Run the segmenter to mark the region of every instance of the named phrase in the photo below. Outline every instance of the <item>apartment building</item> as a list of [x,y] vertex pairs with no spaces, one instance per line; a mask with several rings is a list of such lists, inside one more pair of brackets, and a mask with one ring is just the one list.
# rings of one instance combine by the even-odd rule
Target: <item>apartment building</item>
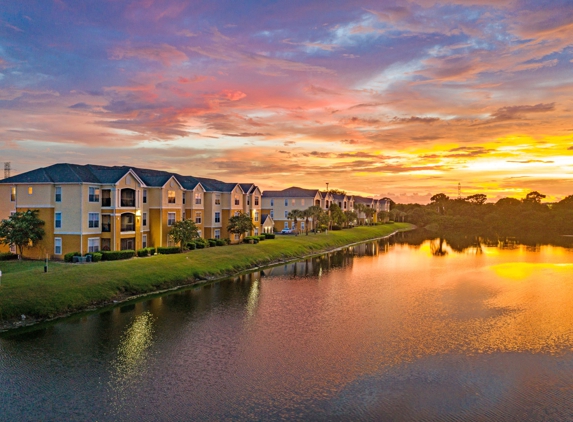
[[269,215],[273,219],[275,231],[280,231],[286,228],[296,229],[301,231],[305,231],[304,220],[297,222],[297,228],[293,220],[289,220],[288,215],[290,211],[297,209],[303,211],[313,205],[319,206],[327,210],[331,200],[331,196],[324,196],[318,189],[305,189],[297,187],[291,187],[281,191],[264,191],[262,198],[262,212]]
[[240,185],[244,193],[243,204],[244,204],[244,208],[243,212],[249,215],[251,218],[255,227],[249,234],[255,236],[263,233],[262,226],[263,222],[262,215],[262,192],[259,187],[251,183],[241,183]]

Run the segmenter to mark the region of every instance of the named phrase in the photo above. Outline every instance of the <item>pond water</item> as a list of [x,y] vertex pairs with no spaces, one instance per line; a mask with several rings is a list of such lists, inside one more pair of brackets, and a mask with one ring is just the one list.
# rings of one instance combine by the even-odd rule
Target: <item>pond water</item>
[[551,246],[531,247],[513,244],[493,246],[475,245],[457,252],[438,239],[409,241],[407,234],[396,239],[382,240],[201,287],[197,287],[44,326],[28,332],[13,332],[0,336],[0,420],[157,421],[226,420],[573,420],[573,249]]

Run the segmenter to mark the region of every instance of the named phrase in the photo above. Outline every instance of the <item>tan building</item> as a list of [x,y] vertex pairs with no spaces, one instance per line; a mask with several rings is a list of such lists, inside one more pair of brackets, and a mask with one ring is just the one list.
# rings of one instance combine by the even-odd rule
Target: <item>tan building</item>
[[302,211],[314,205],[320,206],[325,210],[327,210],[331,200],[330,196],[326,197],[317,189],[305,189],[297,187],[292,187],[279,191],[264,191],[262,198],[262,212],[269,215],[274,222],[275,231],[280,231],[287,228],[301,231],[305,231],[305,223],[304,219],[298,222],[295,228],[294,221],[288,218],[289,212],[296,209]]

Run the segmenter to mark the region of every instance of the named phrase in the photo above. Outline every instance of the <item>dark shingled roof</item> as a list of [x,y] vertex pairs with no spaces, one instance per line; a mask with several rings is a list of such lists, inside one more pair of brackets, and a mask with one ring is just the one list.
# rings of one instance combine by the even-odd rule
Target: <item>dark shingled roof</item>
[[269,214],[262,214],[261,217],[261,221],[263,225],[264,225],[267,219],[267,218],[271,218],[271,220],[275,221],[270,216]]
[[320,193],[318,189],[305,189],[298,187],[292,187],[279,191],[263,191],[263,197],[310,197],[314,198],[317,193]]
[[353,198],[355,203],[370,204],[372,204],[373,200],[372,198],[368,198],[356,195]]
[[185,189],[193,190],[200,182],[206,190],[228,192],[232,191],[237,184],[222,182],[214,179],[198,178],[191,176],[182,176],[178,174],[164,171],[124,166],[79,165],[75,164],[61,163],[23,173],[0,181],[0,183],[85,183],[112,184],[118,181],[132,169],[135,173],[148,187],[162,187],[173,175]]

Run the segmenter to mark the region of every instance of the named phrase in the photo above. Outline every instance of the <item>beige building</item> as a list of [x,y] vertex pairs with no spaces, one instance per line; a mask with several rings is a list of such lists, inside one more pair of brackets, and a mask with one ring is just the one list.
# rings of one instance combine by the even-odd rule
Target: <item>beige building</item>
[[305,220],[297,221],[297,226],[294,225],[294,221],[288,218],[288,214],[293,210],[298,210],[303,211],[311,206],[315,205],[319,206],[325,210],[327,210],[331,200],[330,196],[326,197],[317,189],[305,189],[297,187],[293,187],[280,191],[263,191],[262,203],[263,213],[268,214],[274,222],[274,227],[275,231],[280,231],[284,229],[295,229],[301,231],[305,231]]

